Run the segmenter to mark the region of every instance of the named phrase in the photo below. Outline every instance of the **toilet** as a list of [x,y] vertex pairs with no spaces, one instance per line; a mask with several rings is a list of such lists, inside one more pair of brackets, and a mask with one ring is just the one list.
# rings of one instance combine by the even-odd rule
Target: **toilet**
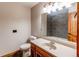
[[30,49],[31,45],[30,43],[25,43],[21,45],[20,48],[23,52],[23,57],[27,57],[31,55]]
[[[20,46],[20,49],[23,53],[23,57],[27,57],[31,56],[31,46],[30,41],[29,43],[25,43]],[[33,36],[30,36],[29,41],[34,40],[37,38]]]

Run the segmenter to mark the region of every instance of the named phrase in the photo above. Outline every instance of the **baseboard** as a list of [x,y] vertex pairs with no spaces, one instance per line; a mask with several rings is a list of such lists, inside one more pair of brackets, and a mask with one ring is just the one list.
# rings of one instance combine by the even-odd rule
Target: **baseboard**
[[0,57],[12,57],[19,51],[21,50],[19,48],[18,50],[11,52],[8,53]]

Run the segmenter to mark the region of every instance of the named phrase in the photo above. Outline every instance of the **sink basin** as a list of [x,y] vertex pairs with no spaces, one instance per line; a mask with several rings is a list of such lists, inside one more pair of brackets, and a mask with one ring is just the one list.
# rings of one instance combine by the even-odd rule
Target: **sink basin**
[[48,49],[54,49],[55,50],[56,49],[55,42],[47,40],[42,38],[39,38],[35,41],[38,43],[39,43],[44,46],[49,46],[50,48]]
[[51,43],[45,43],[46,45],[50,47],[50,49],[54,49],[55,51],[56,47],[54,42],[49,42]]
[[38,37],[37,42],[43,44],[52,42],[50,41],[45,39],[39,38]]
[[37,42],[42,44],[43,45],[51,47],[48,49],[54,49],[55,51],[56,47],[55,44],[54,46],[55,42],[44,39],[40,38],[38,39],[39,41]]

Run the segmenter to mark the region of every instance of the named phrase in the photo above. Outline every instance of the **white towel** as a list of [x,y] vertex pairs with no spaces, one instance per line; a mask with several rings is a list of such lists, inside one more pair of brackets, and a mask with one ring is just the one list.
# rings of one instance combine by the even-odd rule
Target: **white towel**
[[30,38],[30,40],[34,40],[38,38],[34,36],[30,36],[29,40]]

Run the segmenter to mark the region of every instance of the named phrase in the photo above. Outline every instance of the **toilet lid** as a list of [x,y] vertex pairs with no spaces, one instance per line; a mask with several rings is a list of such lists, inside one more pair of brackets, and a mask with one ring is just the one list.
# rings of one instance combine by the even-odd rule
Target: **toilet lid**
[[30,48],[31,44],[29,43],[27,43],[22,45],[19,47],[23,50],[27,50],[26,49]]

